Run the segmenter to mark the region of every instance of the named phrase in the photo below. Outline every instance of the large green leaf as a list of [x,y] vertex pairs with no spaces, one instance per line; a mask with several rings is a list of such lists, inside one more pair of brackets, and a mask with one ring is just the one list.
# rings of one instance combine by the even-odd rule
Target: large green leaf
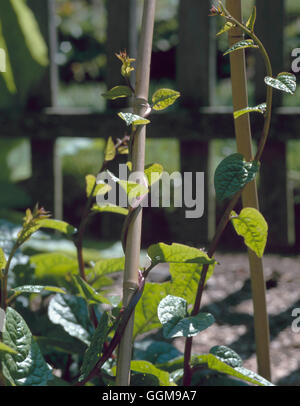
[[176,358],[183,354],[171,344],[165,341],[156,341],[150,340],[144,339],[146,340],[139,340],[134,343],[134,359],[139,360],[143,360],[148,361],[154,364],[162,363],[167,362]]
[[72,336],[77,338],[83,342],[89,345],[92,333],[93,333],[93,328],[90,321],[86,302],[82,298],[66,294],[65,295],[57,294],[49,302],[48,313],[49,319],[55,324],[61,325],[66,332]]
[[163,88],[158,90],[154,93],[152,97],[153,109],[156,110],[163,110],[165,109],[174,103],[179,96],[180,98],[180,92],[172,90],[173,89],[167,89]]
[[132,93],[131,89],[127,86],[116,86],[101,95],[104,97],[104,98],[113,100],[119,98],[129,97],[133,94]]
[[187,301],[177,296],[168,295],[159,303],[158,310],[158,317],[163,326],[163,334],[165,338],[186,337],[191,337],[196,335],[210,326],[215,322],[214,317],[208,313],[199,313],[195,316],[187,317]]
[[227,198],[231,197],[240,190],[248,183],[252,181],[255,177],[259,169],[259,163],[256,161],[246,162],[243,156],[238,153],[234,153],[225,158],[218,166],[215,172],[214,181],[217,199],[221,201]]
[[[207,365],[211,369],[237,378],[250,383],[261,386],[273,386],[273,384],[268,381],[264,378],[253,372],[241,366],[238,360],[239,358],[237,354],[234,357],[234,352],[230,349],[230,354],[226,354],[226,347],[223,346],[218,350],[215,346],[212,350],[213,353],[205,354],[203,355],[193,356],[191,360],[191,365],[194,367],[201,365]],[[232,365],[238,365],[234,367]]]
[[183,244],[173,243],[170,245],[163,243],[158,243],[150,246],[147,252],[153,264],[164,263],[166,262],[171,263],[186,263],[202,265],[207,264],[214,264],[216,261],[208,256],[203,250],[188,246]]
[[110,329],[113,324],[111,317],[109,316],[107,312],[104,312],[101,317],[97,327],[92,337],[91,342],[88,348],[85,353],[81,369],[81,375],[79,379],[81,381],[88,377],[88,376],[93,369],[100,357],[102,352],[103,345],[106,339]]
[[236,51],[239,50],[246,48],[258,48],[258,47],[254,42],[252,39],[246,39],[248,40],[243,40],[236,43],[231,47],[223,54],[224,56],[231,53]]
[[267,240],[268,232],[268,225],[263,216],[259,211],[253,208],[243,208],[238,216],[234,211],[231,214],[231,220],[236,231],[238,235],[241,235],[244,239],[246,245],[257,254],[258,257],[262,257],[263,255]]
[[2,368],[3,375],[4,375],[11,385],[24,386],[45,386],[52,377],[51,371],[44,359],[37,344],[34,339],[27,325],[21,316],[13,309],[8,307],[6,311],[6,318],[5,329],[3,333],[3,343],[15,350],[18,354],[12,354],[6,353],[1,356]]
[[283,72],[278,74],[276,78],[273,78],[269,76],[265,77],[264,81],[267,85],[290,94],[294,94],[294,93],[296,89],[296,76],[293,74],[287,72]]

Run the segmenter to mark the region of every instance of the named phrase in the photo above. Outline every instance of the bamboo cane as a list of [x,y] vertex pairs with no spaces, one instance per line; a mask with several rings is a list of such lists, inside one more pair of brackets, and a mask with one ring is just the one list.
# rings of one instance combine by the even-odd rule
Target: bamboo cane
[[[263,263],[262,259],[257,257],[255,253],[249,249],[248,252],[251,280],[254,315],[254,324],[258,373],[270,381],[271,375],[269,349],[269,326],[266,306],[265,285],[263,270]],[[248,106],[245,54],[244,50],[240,50],[230,54],[230,59],[233,103],[234,111],[242,109]],[[251,131],[249,114],[246,114],[235,120],[235,132],[238,152],[242,154],[248,162],[253,159],[251,137]],[[242,199],[243,207],[259,208],[256,181],[254,180],[246,186],[242,194]],[[238,21],[242,21],[242,13],[241,0],[227,0],[227,9]],[[229,41],[231,45],[243,39],[243,34],[240,28],[236,27],[229,31]]]
[[[142,117],[145,112],[145,107],[147,104],[149,87],[151,58],[153,34],[156,4],[156,0],[144,0],[141,34],[138,53],[136,73],[135,102],[134,112]],[[125,254],[125,266],[123,288],[123,306],[127,306],[132,295],[138,287],[138,274],[140,262],[141,229],[142,227],[142,210],[136,215],[129,225],[127,234]],[[132,315],[128,323],[119,346],[117,368],[116,384],[119,386],[128,386],[130,382],[130,367],[132,347],[132,338],[134,319],[134,315]],[[132,145],[132,172],[144,172],[146,130],[146,126],[139,126],[134,138]]]

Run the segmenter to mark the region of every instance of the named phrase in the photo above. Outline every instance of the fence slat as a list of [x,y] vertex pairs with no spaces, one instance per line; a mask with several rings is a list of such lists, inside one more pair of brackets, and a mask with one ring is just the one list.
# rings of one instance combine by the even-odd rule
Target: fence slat
[[[208,106],[212,104],[215,84],[215,73],[216,65],[215,60],[214,19],[208,17],[211,1],[207,0],[203,1],[193,0],[181,0],[178,13],[179,23],[179,42],[177,52],[177,76],[178,88],[182,95],[181,100],[181,105],[188,108],[193,111],[197,110],[202,106]],[[209,168],[210,166],[210,145],[208,141],[199,140],[195,141],[181,141],[180,146],[181,168],[181,172],[191,172],[195,175],[196,172],[204,172],[205,176],[204,198],[205,198],[203,217],[195,219],[189,219],[181,218],[182,224],[182,233],[180,237],[183,241],[197,240],[201,243],[207,243],[213,234],[215,222],[211,219],[215,217],[215,205],[211,188]]]
[[[261,210],[269,224],[269,241],[272,241],[272,246],[280,248],[287,246],[288,242],[287,184],[287,149],[286,140],[273,140],[274,127],[271,127],[270,137],[262,157],[262,164],[260,173],[261,201]],[[284,41],[283,37],[284,33],[285,9],[284,0],[278,0],[275,2],[271,0],[257,1],[257,17],[256,30],[270,56],[274,76],[283,71],[288,70],[284,65]],[[260,56],[258,55],[256,61],[255,97],[257,103],[265,101],[265,86],[263,86],[265,73],[264,65]],[[273,97],[273,103],[274,107],[280,106],[282,102],[282,93],[278,91],[274,90]],[[276,30],[271,28],[276,26]]]

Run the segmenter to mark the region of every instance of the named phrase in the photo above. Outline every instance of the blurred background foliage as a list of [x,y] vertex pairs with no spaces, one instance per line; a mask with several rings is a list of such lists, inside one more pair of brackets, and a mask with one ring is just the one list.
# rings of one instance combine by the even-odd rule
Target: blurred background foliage
[[[105,0],[56,0],[58,40],[58,51],[55,59],[59,67],[59,84],[58,103],[59,107],[85,107],[99,112],[105,110],[105,102],[101,95],[105,90],[106,58],[105,50],[106,38],[106,13]],[[75,213],[79,216],[81,203],[84,198],[84,178],[87,173],[97,173],[103,156],[104,141],[100,139],[68,139],[59,139],[59,153],[63,161],[65,211]],[[175,88],[176,47],[178,42],[178,25],[177,14],[178,0],[158,0],[152,62],[150,94],[159,87]],[[0,183],[5,184],[7,193],[0,197],[0,209],[18,209],[34,203],[19,184],[31,176],[29,141],[22,139],[6,140],[0,138],[0,156],[1,160]],[[168,139],[163,137],[159,140],[148,140],[146,163],[157,161],[161,163],[168,172],[180,170],[179,145],[177,141]],[[222,53],[227,46],[227,36],[220,36],[217,41],[217,72],[216,105],[225,106],[231,105],[231,90],[229,64],[229,58],[223,57]],[[300,46],[300,0],[286,0],[287,12],[285,31],[285,70],[290,70],[292,49]],[[213,169],[223,157],[235,151],[235,142],[218,140],[213,142]],[[289,144],[288,162],[289,168],[297,178],[300,174],[300,143],[292,140]],[[250,104],[253,97],[253,89],[251,85],[254,63],[253,56],[249,52],[248,63],[249,91]],[[285,106],[300,106],[300,87],[298,87],[297,95],[293,97],[284,97],[283,102]],[[11,42],[10,49],[13,45],[12,31],[8,32],[8,25],[3,17],[1,38]],[[13,95],[14,99],[20,100],[20,96],[30,88],[32,83],[30,76],[24,90],[18,87]],[[24,9],[17,12],[20,19],[22,11],[35,31],[31,14],[25,8],[26,3],[21,0]],[[253,0],[243,2],[245,17],[249,15],[254,2]],[[1,16],[12,12],[7,9],[7,2],[1,2],[0,6]],[[14,73],[16,81],[21,83],[24,79],[19,70],[15,68]],[[35,41],[39,41],[41,53],[43,53],[42,41],[35,32]],[[142,1],[138,0],[138,15],[140,18]],[[3,75],[0,81],[0,90],[5,89]],[[6,92],[0,99],[0,105],[5,96]],[[23,57],[20,50],[19,58]],[[15,6],[16,1],[10,3]]]

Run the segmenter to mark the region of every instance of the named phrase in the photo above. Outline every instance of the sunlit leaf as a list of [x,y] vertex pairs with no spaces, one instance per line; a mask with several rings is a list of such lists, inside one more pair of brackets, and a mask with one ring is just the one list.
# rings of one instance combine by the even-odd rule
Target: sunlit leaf
[[234,25],[236,24],[234,24],[230,22],[226,22],[224,26],[222,28],[216,35],[219,36],[224,33],[228,32],[229,31],[236,26]]
[[134,125],[144,125],[150,123],[150,121],[138,115],[131,113],[129,113],[121,112],[117,115],[125,121],[127,126]]
[[296,89],[296,76],[290,73],[286,72],[281,72],[283,73],[278,74],[276,78],[273,78],[269,76],[265,77],[264,81],[267,85],[279,90],[293,95]]
[[5,268],[6,264],[6,260],[4,252],[2,248],[0,246],[0,271]]
[[69,236],[73,235],[76,231],[77,231],[75,227],[64,221],[53,219],[44,219],[40,220],[37,220],[37,224],[42,228],[46,228],[54,230],[59,231]]
[[128,215],[128,209],[126,208],[111,204],[110,202],[109,204],[102,206],[95,204],[92,207],[92,211],[96,212],[100,212],[100,213],[104,212],[108,212],[113,213],[124,215]]
[[149,186],[151,186],[160,179],[163,173],[163,169],[162,165],[155,163],[156,164],[151,164],[146,166],[144,172],[148,181]]
[[115,145],[111,136],[110,136],[107,141],[105,149],[104,160],[108,162],[108,161],[112,161],[115,158],[116,154],[116,150]]
[[93,192],[93,196],[96,196],[100,194],[103,195],[107,193],[107,192],[111,190],[111,186],[104,182],[102,183],[98,183],[96,186],[96,177],[93,175],[86,175],[86,194],[88,198]]
[[163,88],[165,89],[160,89],[155,92],[152,97],[153,109],[156,110],[163,110],[170,106],[171,105],[176,101],[176,99],[180,97],[180,92],[172,90],[173,89],[167,89]]
[[116,86],[101,95],[104,97],[104,98],[113,100],[119,98],[129,97],[133,94],[132,93],[131,89],[127,86]]

